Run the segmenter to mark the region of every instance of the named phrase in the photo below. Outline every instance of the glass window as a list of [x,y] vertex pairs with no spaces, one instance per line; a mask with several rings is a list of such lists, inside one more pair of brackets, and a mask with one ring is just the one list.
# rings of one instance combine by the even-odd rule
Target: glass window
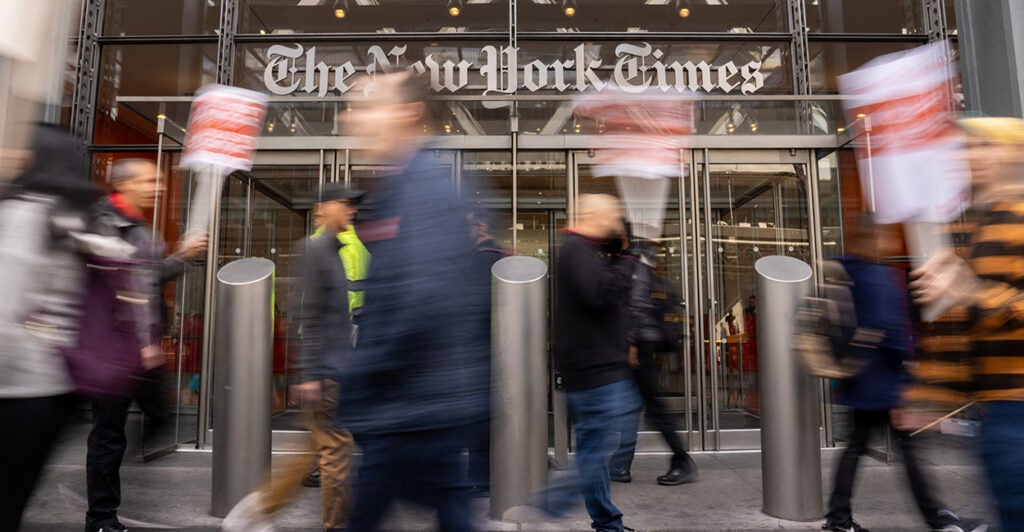
[[566,2],[551,0],[530,0],[518,2],[518,30],[532,32],[718,32],[741,33],[766,32],[786,32],[788,27],[788,17],[784,0],[731,0],[727,2],[627,0],[589,0],[585,2]]
[[[192,96],[199,87],[216,80],[216,44],[149,44],[143,45],[106,45],[102,49],[94,137],[95,144],[121,144],[156,143],[156,116],[138,111],[141,106],[119,102],[119,96]],[[177,105],[175,116],[166,115],[182,126],[187,123],[187,105]]]
[[488,32],[509,32],[509,5],[507,0],[480,1],[448,0],[394,0],[368,2],[356,0],[299,0],[297,4],[294,0],[240,0],[238,33],[282,35],[300,33],[385,33],[425,32],[434,33]]
[[219,26],[220,10],[220,0],[108,0],[104,22],[104,35],[182,35],[215,34]]
[[873,59],[879,56],[912,48],[922,44],[914,42],[909,43],[903,42],[875,43],[853,42],[848,43],[838,42],[810,42],[809,47],[811,87],[814,94],[834,94],[838,93],[837,77],[856,69]]
[[955,5],[955,0],[945,0],[944,3],[947,34],[954,35],[958,34],[957,15]]
[[808,31],[812,33],[853,33],[925,34],[922,2],[918,0],[805,0],[805,5]]

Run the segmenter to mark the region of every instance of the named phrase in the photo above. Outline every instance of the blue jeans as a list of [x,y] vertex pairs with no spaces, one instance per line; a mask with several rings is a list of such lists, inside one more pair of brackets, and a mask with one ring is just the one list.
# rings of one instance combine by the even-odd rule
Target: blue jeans
[[[630,456],[635,445],[640,412],[643,403],[634,381],[630,379],[587,390],[568,392],[567,397],[569,409],[573,419],[577,438],[576,455],[580,489],[594,529],[600,531],[623,531],[622,514],[611,502],[608,466],[612,451],[617,447],[628,447]],[[619,441],[620,432],[624,439],[633,441]]]
[[1005,532],[1016,531],[1024,531],[1024,460],[1021,456],[1021,449],[1024,449],[1024,401],[996,401],[984,403],[984,416],[980,434],[980,446],[983,462],[986,468],[991,488],[997,504],[1001,523],[1000,530]]

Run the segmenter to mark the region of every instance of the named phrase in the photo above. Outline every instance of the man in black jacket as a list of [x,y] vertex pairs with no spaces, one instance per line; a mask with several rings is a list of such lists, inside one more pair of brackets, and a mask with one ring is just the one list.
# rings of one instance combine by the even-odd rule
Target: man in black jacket
[[622,209],[617,199],[607,195],[581,195],[578,203],[577,224],[569,229],[560,249],[556,274],[555,363],[563,381],[578,440],[576,457],[582,492],[594,529],[600,531],[625,531],[621,512],[611,503],[608,460],[620,437],[628,448],[635,444],[637,423],[642,401],[634,382],[627,358],[626,304],[635,260],[621,253],[626,243]]
[[[108,178],[114,191],[95,206],[94,222],[96,233],[119,237],[138,248],[134,258],[158,261],[148,295],[150,302],[147,312],[137,318],[141,364],[146,371],[134,397],[145,414],[157,423],[166,422],[168,416],[161,393],[163,356],[160,344],[162,329],[161,286],[181,274],[187,261],[205,252],[207,241],[206,236],[184,239],[176,253],[168,257],[164,243],[153,238],[143,212],[152,209],[162,189],[158,181],[159,170],[155,164],[146,159],[125,159],[115,163]],[[120,483],[119,470],[127,445],[125,430],[128,408],[133,398],[112,396],[95,400],[93,410],[93,428],[88,438],[86,471],[87,475],[88,509],[86,520],[86,532],[119,532],[127,529],[117,520],[117,510],[120,504]]]

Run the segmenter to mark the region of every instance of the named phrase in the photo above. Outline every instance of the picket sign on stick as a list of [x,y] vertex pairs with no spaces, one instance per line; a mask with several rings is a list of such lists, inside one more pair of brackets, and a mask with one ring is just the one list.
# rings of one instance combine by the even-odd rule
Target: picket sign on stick
[[[949,42],[937,42],[907,51],[881,56],[854,71],[838,77],[841,92],[850,98],[842,101],[849,123],[862,118],[870,124],[869,143],[855,149],[862,186],[877,223],[904,223],[908,246],[914,267],[920,267],[929,257],[951,245],[942,227],[961,213],[969,203],[970,173],[962,154],[964,139],[952,121],[951,85],[955,78]],[[922,319],[933,320],[950,308],[952,301],[941,299],[922,310]]]
[[233,170],[250,170],[255,157],[256,147],[267,109],[267,100],[264,94],[240,88],[214,84],[205,86],[199,90],[191,108],[188,124],[186,128],[185,147],[180,166],[193,169],[196,185],[186,233],[198,234],[208,231],[213,210],[219,203],[218,199],[225,177]]
[[664,212],[671,180],[679,175],[681,164],[681,151],[687,147],[693,131],[694,109],[694,98],[690,96],[670,97],[657,93],[648,94],[649,98],[641,99],[622,94],[609,94],[611,89],[607,88],[601,93],[590,94],[578,100],[574,113],[578,120],[593,121],[608,140],[607,147],[593,150],[590,160],[592,175],[596,177],[613,177],[636,236],[652,240],[660,238],[664,220]]

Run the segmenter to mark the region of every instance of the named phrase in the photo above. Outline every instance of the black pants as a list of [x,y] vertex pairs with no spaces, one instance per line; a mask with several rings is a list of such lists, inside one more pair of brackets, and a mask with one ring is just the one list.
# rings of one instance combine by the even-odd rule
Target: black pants
[[689,461],[687,453],[676,431],[678,427],[667,407],[658,395],[657,378],[657,370],[654,360],[654,355],[658,348],[659,343],[640,341],[637,346],[640,367],[635,370],[635,378],[642,397],[647,416],[661,434],[673,452],[671,463],[672,468],[684,467]]
[[[849,445],[844,452],[837,468],[833,492],[830,499],[827,517],[842,522],[852,518],[851,499],[857,467],[860,458],[865,452],[871,431],[877,428],[890,429],[890,412],[886,410],[852,410],[853,430]],[[893,429],[893,433],[899,443],[910,486],[917,505],[929,526],[935,527],[941,525],[938,513],[943,507],[931,494],[929,485],[916,455],[914,441],[907,432]]]
[[[120,478],[119,471],[127,446],[125,427],[128,410],[133,398],[110,397],[95,399],[93,407],[93,428],[88,437],[86,466],[88,501],[89,506],[86,517],[86,529],[93,530],[117,521],[117,513],[121,500]],[[157,423],[167,422],[168,414],[163,394],[162,370],[147,373],[135,397],[144,414]]]
[[0,441],[0,531],[18,531],[23,512],[48,456],[68,414],[74,406],[73,396],[67,394],[38,398],[10,398],[0,399],[0,425],[6,429]]

